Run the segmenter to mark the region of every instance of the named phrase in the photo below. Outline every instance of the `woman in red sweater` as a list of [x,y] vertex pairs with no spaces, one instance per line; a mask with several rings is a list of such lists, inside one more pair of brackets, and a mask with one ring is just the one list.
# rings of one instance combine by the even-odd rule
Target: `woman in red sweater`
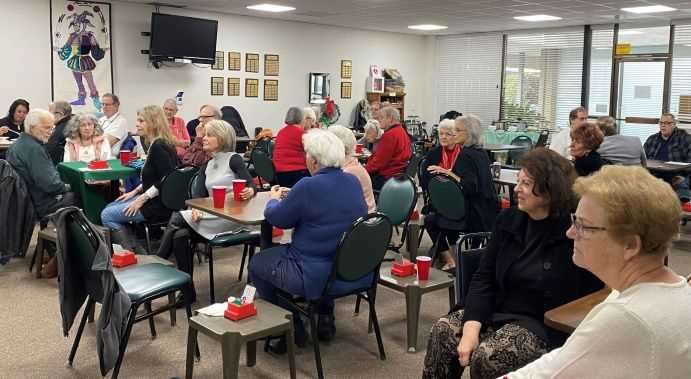
[[276,180],[280,186],[290,188],[302,178],[310,175],[305,162],[305,154],[302,142],[302,137],[304,133],[304,129],[302,125],[304,114],[301,108],[297,107],[290,107],[285,118],[285,126],[278,133],[275,142],[273,153],[273,161],[276,173]]

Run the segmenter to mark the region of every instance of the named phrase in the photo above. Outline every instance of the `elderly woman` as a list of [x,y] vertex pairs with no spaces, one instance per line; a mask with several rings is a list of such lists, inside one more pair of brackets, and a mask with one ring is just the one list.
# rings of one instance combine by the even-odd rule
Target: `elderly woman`
[[423,378],[460,378],[464,366],[469,366],[472,379],[495,378],[522,367],[553,348],[562,345],[565,335],[546,326],[543,321],[545,312],[602,288],[602,283],[586,271],[577,267],[571,259],[574,244],[565,235],[571,224],[570,214],[575,206],[575,198],[571,190],[576,175],[570,162],[555,152],[540,147],[523,156],[515,190],[519,207],[506,210],[497,218],[492,238],[471,281],[469,291],[465,297],[463,310],[454,311],[439,320],[432,328],[425,360]]
[[591,122],[587,122],[575,127],[571,129],[571,141],[569,151],[574,160],[574,164],[576,171],[579,176],[587,176],[599,170],[603,166],[603,161],[597,150],[603,142],[604,136],[597,125]]
[[305,162],[305,154],[302,137],[305,132],[303,125],[304,117],[304,113],[302,109],[298,107],[290,107],[285,118],[285,125],[277,134],[273,151],[273,161],[276,173],[276,179],[279,185],[285,187],[290,188],[302,178],[310,175]]
[[24,122],[29,110],[29,103],[23,99],[16,99],[10,106],[8,115],[0,120],[0,136],[6,136],[13,140],[19,137],[21,132],[25,132]]
[[174,143],[176,148],[177,155],[181,157],[185,154],[186,148],[190,146],[190,136],[186,128],[185,122],[182,118],[177,116],[178,108],[177,103],[175,99],[166,99],[163,105],[163,110],[167,120],[168,120],[171,133],[175,139]]
[[467,209],[465,220],[460,223],[449,220],[439,215],[432,209],[425,219],[425,226],[432,239],[436,241],[439,233],[443,233],[436,248],[445,263],[442,269],[447,270],[455,267],[455,262],[449,247],[454,245],[459,236],[459,232],[451,230],[462,230],[466,232],[488,232],[493,229],[497,211],[497,203],[496,192],[490,170],[490,163],[487,153],[479,147],[482,139],[482,129],[480,119],[473,115],[466,115],[453,120],[444,119],[439,125],[440,146],[435,148],[428,153],[426,160],[426,175],[422,178],[426,185],[433,175],[445,175],[461,183]]
[[586,377],[619,378],[639,377],[658,378],[691,378],[691,360],[689,356],[689,342],[691,338],[691,291],[685,279],[664,265],[664,260],[678,231],[681,211],[678,199],[669,185],[651,175],[644,168],[608,166],[592,176],[578,179],[574,188],[581,199],[567,234],[574,242],[572,258],[575,264],[593,273],[612,289],[612,293],[600,304],[594,307],[562,347],[554,350],[516,372],[509,374],[507,378],[582,378]]
[[[312,130],[304,136],[307,166],[312,176],[302,179],[288,193],[286,188],[273,187],[265,211],[265,219],[275,226],[286,229],[293,228],[293,235],[291,244],[268,249],[257,254],[250,263],[249,269],[251,282],[255,285],[261,298],[290,310],[288,304],[283,304],[277,294],[278,290],[312,299],[321,297],[330,275],[337,246],[340,239],[354,221],[367,214],[367,208],[360,184],[356,177],[341,170],[345,157],[345,146],[334,134],[320,130]],[[319,308],[318,337],[322,340],[331,340],[335,334],[333,301]],[[304,327],[297,312],[293,318],[296,344],[303,347],[306,339]],[[285,352],[286,342],[284,338],[271,348],[278,353]],[[366,277],[355,285],[362,285],[365,280],[372,280]]]
[[364,145],[370,152],[374,152],[379,141],[384,133],[380,126],[378,121],[374,119],[369,119],[364,127],[364,136],[357,142]]
[[303,120],[302,125],[305,131],[306,132],[314,128],[320,128],[316,113],[314,109],[310,107],[304,107],[303,112],[304,117]]
[[106,160],[110,159],[110,146],[107,139],[103,135],[103,130],[98,123],[98,119],[92,114],[85,113],[74,116],[68,125],[65,133],[66,137],[66,142],[63,160],[65,162],[77,161],[88,162],[95,160]]
[[113,241],[119,243],[125,248],[132,249],[136,246],[134,235],[129,228],[129,223],[138,223],[146,221],[157,221],[170,219],[171,211],[164,206],[158,195],[163,179],[175,169],[177,162],[175,147],[175,139],[171,133],[168,122],[160,106],[150,105],[138,111],[136,125],[138,135],[150,142],[146,161],[141,171],[141,184],[131,191],[123,194],[113,202],[107,205],[101,214],[102,224],[112,230]]
[[358,159],[354,157],[355,151],[356,140],[352,130],[340,125],[331,125],[328,129],[328,131],[336,135],[343,143],[345,147],[345,160],[342,169],[345,172],[354,175],[358,180],[360,182],[369,213],[376,212],[376,207],[371,178],[364,167],[359,163]]
[[[242,199],[247,200],[254,196],[256,190],[246,166],[241,155],[235,152],[236,136],[233,127],[223,120],[214,120],[206,123],[203,141],[203,149],[213,157],[200,168],[198,177],[192,189],[192,198],[202,198],[209,197],[214,186],[225,186],[227,191],[232,192],[232,184],[234,179],[244,179],[248,185],[241,194]],[[172,252],[175,256],[178,268],[193,276],[193,255],[189,248],[191,240],[211,240],[218,234],[242,228],[239,224],[196,210],[186,210],[173,213],[169,225],[164,234],[158,255],[164,258],[168,258]],[[196,301],[196,294],[193,286],[190,303]]]

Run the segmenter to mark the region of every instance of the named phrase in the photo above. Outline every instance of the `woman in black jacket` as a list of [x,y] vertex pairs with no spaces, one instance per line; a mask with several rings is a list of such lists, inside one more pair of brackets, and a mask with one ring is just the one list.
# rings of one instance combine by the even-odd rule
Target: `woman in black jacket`
[[425,217],[425,226],[432,239],[436,241],[438,234],[442,233],[437,250],[445,261],[444,270],[455,268],[455,262],[453,256],[449,250],[449,246],[455,244],[459,236],[459,232],[448,230],[461,230],[468,233],[477,232],[488,232],[493,229],[497,211],[497,199],[490,168],[490,163],[487,153],[479,147],[482,136],[481,122],[475,115],[466,115],[453,120],[444,119],[439,125],[440,146],[430,151],[427,156],[425,174],[423,180],[425,187],[433,175],[446,175],[461,183],[467,211],[465,219],[459,223],[447,219],[435,213],[433,209]]
[[145,165],[141,171],[141,177],[142,183],[135,189],[122,195],[115,201],[107,205],[101,214],[102,223],[113,230],[113,240],[130,249],[136,245],[132,232],[125,227],[131,222],[137,223],[147,221],[163,221],[169,219],[172,211],[165,207],[158,196],[163,179],[177,167],[177,157],[174,142],[175,140],[170,130],[168,122],[160,106],[148,105],[138,112],[136,124],[138,135],[150,142]]
[[11,105],[8,112],[8,115],[0,120],[0,136],[5,136],[12,140],[18,138],[20,134],[25,131],[24,125],[24,121],[29,111],[29,103],[23,99],[16,99]]
[[574,166],[578,176],[587,176],[595,172],[599,171],[603,164],[603,160],[597,150],[603,142],[604,136],[599,127],[593,123],[586,123],[575,128],[570,132],[571,138],[571,143],[569,149],[570,153],[574,159]]
[[576,175],[570,163],[553,151],[540,148],[532,151],[523,158],[516,188],[518,207],[507,210],[498,217],[492,238],[472,279],[463,310],[454,311],[439,320],[432,328],[422,378],[460,378],[464,366],[470,366],[472,379],[496,378],[523,366],[563,343],[567,336],[544,325],[544,312],[600,289],[603,284],[591,274],[572,263],[573,242],[564,234],[571,224],[570,215],[576,203],[572,188]]

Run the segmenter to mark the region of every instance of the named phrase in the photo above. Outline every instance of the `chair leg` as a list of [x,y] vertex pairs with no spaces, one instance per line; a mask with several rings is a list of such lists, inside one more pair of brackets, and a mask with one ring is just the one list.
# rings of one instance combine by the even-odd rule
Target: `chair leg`
[[37,241],[36,250],[34,255],[34,259],[37,261],[34,263],[36,266],[36,271],[35,275],[37,279],[41,278],[42,277],[41,272],[41,266],[43,261],[43,257],[45,248],[43,239],[39,237]]
[[136,304],[130,309],[126,328],[124,334],[120,343],[120,349],[117,360],[112,373],[111,379],[117,379],[127,346],[136,315],[138,306],[138,304]]
[[89,314],[94,304],[90,297],[89,297],[80,322],[75,339],[68,358],[68,365],[71,366],[73,365],[73,361],[76,354],[77,349]]
[[209,262],[209,275],[210,297],[210,302],[211,304],[215,303],[215,290],[214,286],[213,265],[213,249],[209,246],[207,244],[207,255]]
[[145,222],[144,225],[144,226],[146,242],[147,255],[148,255],[152,254],[151,249],[151,245],[150,234],[148,224],[147,226]]
[[354,316],[357,316],[359,313],[361,302],[361,296],[359,293],[356,297],[356,301],[354,313]]
[[386,358],[383,343],[381,336],[378,320],[376,313],[375,300],[376,295],[373,290],[368,291],[368,296],[370,300],[369,302],[370,316],[371,323],[374,329],[380,355],[380,360],[385,360]]
[[[317,366],[318,379],[324,379],[323,369],[321,359],[319,344],[319,338],[313,338],[313,346],[315,357],[316,366]],[[316,315],[311,309],[309,313],[310,329],[310,336],[317,336],[317,328]]]
[[[154,316],[150,316],[148,319],[149,324],[152,337],[152,339],[155,339],[157,335],[155,327],[155,323]],[[150,301],[145,303],[145,311],[149,313],[152,313],[152,308],[151,303]]]
[[176,312],[175,307],[176,301],[175,292],[168,294],[169,306],[170,304],[171,308],[169,311],[170,315],[170,323],[173,328],[176,324]]
[[248,244],[244,244],[243,247],[243,254],[241,260],[240,268],[238,277],[238,281],[241,281],[242,279],[245,262],[248,252]]

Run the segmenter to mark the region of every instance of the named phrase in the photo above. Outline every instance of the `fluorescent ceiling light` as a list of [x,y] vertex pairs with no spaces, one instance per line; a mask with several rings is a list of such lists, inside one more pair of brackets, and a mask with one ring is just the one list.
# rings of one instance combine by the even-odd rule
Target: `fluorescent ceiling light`
[[553,21],[560,20],[563,18],[549,15],[530,15],[528,16],[514,16],[513,18],[517,20],[524,21],[534,22],[547,21]]
[[288,6],[277,5],[273,4],[269,4],[263,3],[265,4],[260,4],[256,5],[248,6],[245,8],[252,10],[270,12],[277,13],[291,11],[295,10],[296,8]]
[[410,29],[428,31],[443,30],[448,28],[448,26],[429,24],[422,24],[420,25],[412,25],[407,27]]
[[636,30],[620,30],[618,33],[619,36],[635,35],[639,35],[644,33],[643,32]]
[[621,8],[621,10],[626,12],[638,14],[658,13],[665,12],[675,11],[678,9],[662,5],[653,5],[651,6],[641,6],[637,7]]

